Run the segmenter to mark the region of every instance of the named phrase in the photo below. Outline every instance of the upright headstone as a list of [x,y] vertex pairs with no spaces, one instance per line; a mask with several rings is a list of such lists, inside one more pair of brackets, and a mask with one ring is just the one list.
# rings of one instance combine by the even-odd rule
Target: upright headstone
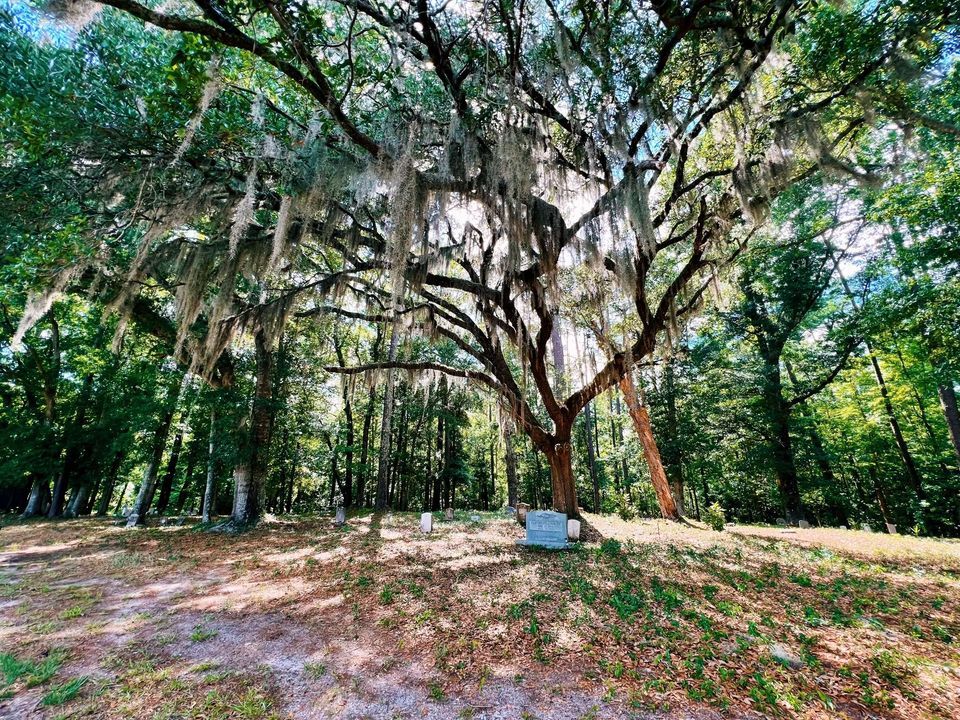
[[452,521],[454,518],[454,511],[452,507],[447,507],[444,511],[444,517],[446,521]]
[[517,515],[516,515],[518,523],[525,527],[526,519],[527,515],[530,509],[529,504],[523,503],[518,503],[517,508]]
[[480,522],[481,520],[481,516],[477,514],[472,514],[470,517],[471,522]]
[[777,518],[776,521],[777,526],[782,527],[786,527],[787,525],[786,519],[782,518]]
[[516,509],[511,506],[507,506],[504,510],[504,514],[508,517],[509,517],[516,514]]
[[808,529],[811,527],[810,523],[804,520],[798,520],[798,525],[800,529]]
[[335,525],[340,526],[344,525],[346,522],[346,515],[344,507],[341,506],[336,509]]
[[862,523],[861,525],[861,529],[865,532],[873,532],[871,526],[867,523]]
[[421,514],[420,524],[420,528],[422,532],[428,534],[432,532],[433,516],[431,512],[425,512]]
[[887,532],[890,534],[897,534],[897,528],[896,524],[886,523]]
[[521,545],[560,549],[568,547],[567,538],[567,518],[566,514],[549,511],[532,511],[527,513],[526,526],[526,539],[517,541]]
[[568,540],[576,542],[580,540],[581,522],[578,520],[571,519],[567,521],[567,534]]

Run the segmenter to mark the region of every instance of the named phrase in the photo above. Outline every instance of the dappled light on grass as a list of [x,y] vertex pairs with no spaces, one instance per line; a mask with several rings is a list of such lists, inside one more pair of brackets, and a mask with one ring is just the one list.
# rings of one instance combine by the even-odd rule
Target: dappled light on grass
[[[22,708],[75,677],[91,677],[62,707],[73,710],[103,706],[120,718],[136,696],[146,708],[203,718],[205,696],[230,719],[250,710],[254,717],[453,717],[468,708],[476,718],[494,710],[550,718],[559,701],[577,717],[597,705],[603,718],[681,709],[699,719],[717,712],[803,718],[951,718],[960,701],[960,617],[956,544],[829,530],[792,531],[736,525],[722,532],[658,521],[627,522],[608,516],[587,516],[602,540],[557,553],[517,547],[522,530],[512,519],[486,515],[481,522],[435,522],[433,534],[423,535],[415,513],[349,518],[347,528],[335,528],[327,518],[272,523],[239,535],[213,536],[190,529],[117,533],[104,521],[6,527],[0,533],[7,586],[1,607],[3,640],[18,657],[35,658],[57,646],[67,652],[63,668],[48,688],[14,685],[9,707]],[[42,563],[21,548],[46,548],[50,560]],[[230,709],[250,691],[251,706],[241,711]]]

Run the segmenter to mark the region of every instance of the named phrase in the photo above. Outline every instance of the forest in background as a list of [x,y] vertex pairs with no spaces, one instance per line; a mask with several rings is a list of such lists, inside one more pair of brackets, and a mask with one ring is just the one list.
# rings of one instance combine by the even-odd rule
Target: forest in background
[[[883,79],[865,84],[852,54],[861,44],[865,68],[874,61],[856,15],[820,7],[806,26],[817,30],[790,50],[804,71],[849,77],[847,114],[855,107],[855,130],[839,129],[848,117],[826,119],[845,142],[843,159],[831,148],[788,183],[766,176],[768,209],[735,201],[740,188],[693,200],[674,223],[681,201],[640,199],[638,237],[654,215],[664,252],[718,226],[733,236],[735,262],[697,261],[704,283],[678,293],[654,319],[630,320],[637,275],[589,259],[597,249],[555,250],[558,262],[541,284],[495,255],[532,298],[531,310],[488,309],[480,292],[476,314],[502,332],[504,349],[452,333],[437,317],[466,327],[473,299],[455,305],[412,270],[400,273],[412,290],[398,290],[396,264],[369,261],[397,251],[383,240],[406,222],[415,248],[428,223],[401,219],[406,208],[383,230],[331,190],[349,172],[351,193],[363,182],[333,159],[342,140],[312,141],[331,130],[261,66],[196,34],[157,33],[118,11],[72,18],[76,28],[58,35],[23,6],[4,6],[0,15],[3,243],[0,271],[0,508],[49,517],[95,514],[235,516],[253,492],[253,513],[312,513],[340,506],[415,509],[556,506],[557,457],[543,452],[538,430],[517,427],[534,416],[545,426],[557,418],[539,377],[583,404],[567,428],[576,501],[585,509],[628,517],[665,512],[651,475],[649,429],[679,513],[700,517],[716,503],[736,522],[896,525],[904,533],[960,535],[960,431],[956,395],[960,371],[960,157],[956,119],[960,102],[957,37],[943,12],[918,2],[904,52]],[[395,209],[434,180],[400,168],[358,205]],[[747,107],[702,144],[746,172],[752,137],[720,147],[753,120]],[[427,109],[445,94],[465,116],[457,83],[440,73],[442,83],[405,91]],[[504,211],[503,227],[531,223],[535,264],[555,251],[541,235],[537,211],[519,219]],[[444,207],[429,205],[437,235],[451,238],[430,264],[458,251]],[[339,84],[391,82],[359,66],[329,70]],[[612,357],[626,370],[593,395],[573,392],[600,377]],[[506,404],[475,374],[479,355],[511,394]],[[512,348],[510,330],[524,325],[537,335],[535,353]],[[487,259],[449,274],[486,288]],[[381,147],[411,143],[394,118]],[[440,189],[470,173],[452,168],[452,153]],[[807,127],[798,141],[814,148],[825,141]],[[627,349],[635,332],[644,351],[635,361]],[[362,148],[364,133],[334,118]],[[670,274],[653,283],[671,293]],[[677,169],[664,187],[683,186]],[[516,153],[530,152],[518,133]],[[423,72],[445,67],[436,57]],[[706,169],[710,182],[726,172]]]

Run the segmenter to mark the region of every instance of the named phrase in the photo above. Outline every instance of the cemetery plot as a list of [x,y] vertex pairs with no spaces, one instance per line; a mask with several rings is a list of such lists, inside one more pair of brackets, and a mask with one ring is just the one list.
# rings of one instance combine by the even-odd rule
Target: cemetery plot
[[419,514],[349,515],[343,527],[324,519],[269,522],[241,535],[213,535],[177,525],[130,532],[96,520],[0,527],[0,658],[4,665],[0,718],[284,718],[647,718],[651,717],[954,718],[960,702],[960,543],[857,531],[742,526],[722,532],[670,523],[585,516],[591,542],[572,543],[568,552],[540,552],[515,545],[526,532],[504,514],[458,512],[450,522],[434,517],[429,535],[421,531]]

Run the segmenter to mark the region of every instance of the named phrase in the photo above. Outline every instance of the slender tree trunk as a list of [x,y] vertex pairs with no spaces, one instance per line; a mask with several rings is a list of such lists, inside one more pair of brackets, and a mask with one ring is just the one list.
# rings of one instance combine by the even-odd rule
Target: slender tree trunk
[[514,428],[512,418],[506,417],[503,423],[503,437],[505,448],[504,458],[507,483],[508,505],[513,508],[516,508],[518,503],[518,492],[517,463],[514,445]]
[[890,512],[888,500],[878,475],[874,466],[869,466],[868,471],[869,475],[873,483],[875,496],[885,524],[895,524],[895,520]]
[[375,400],[375,394],[371,389],[368,399],[367,405],[364,414],[361,443],[360,472],[358,473],[355,504],[361,506],[366,505],[366,482],[369,472],[368,465],[370,436]]
[[883,402],[888,421],[907,474],[919,501],[924,502],[926,498],[926,493],[923,487],[921,479],[911,452],[906,442],[892,404],[884,377],[877,358],[869,344],[866,345]]
[[955,390],[953,384],[949,383],[943,383],[938,386],[938,394],[952,444],[959,462],[960,460],[960,413],[958,413],[958,404]]
[[160,484],[160,490],[157,501],[156,510],[158,515],[165,513],[169,504],[170,499],[172,492],[172,488],[178,467],[180,455],[183,443],[183,430],[181,426],[175,435],[170,455],[169,456],[166,470]]
[[[346,458],[345,481],[343,489],[343,507],[348,508],[353,507],[353,478],[354,424],[352,406],[352,396],[351,387],[344,376],[342,386],[342,398],[344,405],[344,411],[346,430]],[[345,367],[345,360],[340,343],[335,341],[335,349],[339,365]]]
[[161,418],[155,430],[152,443],[151,457],[145,470],[143,479],[131,512],[127,519],[127,527],[140,526],[146,526],[146,517],[152,501],[160,465],[181,390],[187,379],[185,375],[183,378],[171,383],[164,400]]
[[194,437],[191,441],[187,454],[187,465],[185,471],[184,478],[179,490],[175,506],[176,513],[179,515],[183,512],[187,500],[193,493],[194,484],[193,479],[195,472],[200,446],[200,438]]
[[71,480],[80,470],[81,443],[79,437],[83,431],[93,383],[93,373],[88,373],[85,377],[82,385],[74,418],[69,431],[65,433],[64,438],[66,448],[62,465],[55,483],[48,517],[53,518],[63,514],[66,493]]
[[119,473],[126,455],[126,450],[116,450],[108,472],[97,509],[97,516],[104,516],[109,512],[109,508],[115,486],[115,480]]
[[[455,435],[457,431],[456,423],[451,422],[449,414],[448,418],[444,425],[443,450],[443,501],[444,507],[453,507],[453,488],[454,480],[452,476],[453,459],[455,448]],[[447,408],[448,414],[452,410],[449,404],[449,395],[447,401],[448,403]]]
[[640,440],[662,516],[666,519],[679,521],[681,516],[672,494],[653,433],[648,411],[640,402],[631,372],[628,371],[620,381],[620,388],[638,436]]
[[[380,440],[377,487],[375,505],[376,510],[384,510],[388,507],[389,479],[389,468],[391,457],[391,424],[393,411],[396,371],[390,368],[387,377],[381,420]],[[388,353],[388,363],[396,362],[399,339],[399,331],[398,324],[394,320],[391,327],[391,336]]]
[[591,405],[588,403],[584,408],[584,434],[586,445],[588,465],[592,488],[592,510],[596,513],[600,513],[600,492],[599,479],[597,473]]
[[273,427],[273,351],[264,332],[260,330],[254,334],[257,367],[256,382],[250,425],[250,444],[247,462],[239,465],[235,474],[235,492],[233,510],[231,518],[234,523],[244,525],[256,522],[261,512],[261,499],[269,468],[269,456]]
[[210,413],[210,424],[208,448],[208,457],[205,488],[204,491],[202,507],[202,523],[211,523],[211,517],[216,501],[216,423],[217,417],[215,406]]

